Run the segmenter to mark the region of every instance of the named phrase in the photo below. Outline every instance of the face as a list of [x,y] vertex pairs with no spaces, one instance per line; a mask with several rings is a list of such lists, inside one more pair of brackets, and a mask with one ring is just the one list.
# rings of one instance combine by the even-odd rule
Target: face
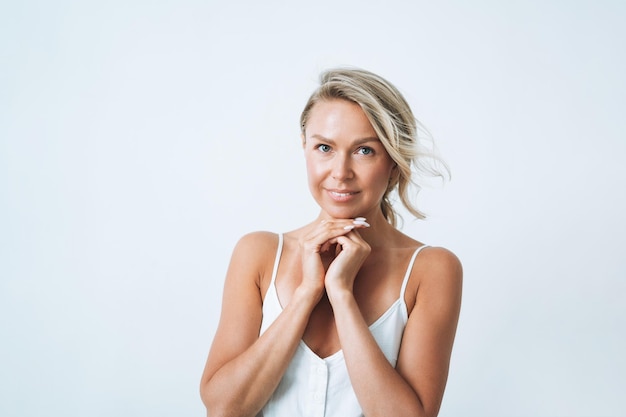
[[361,216],[373,220],[376,216],[381,215],[380,205],[395,165],[379,140],[376,133],[363,111],[357,104],[344,100],[336,100],[316,102],[309,115],[303,139],[309,186],[311,193],[326,215],[335,218],[353,218]]

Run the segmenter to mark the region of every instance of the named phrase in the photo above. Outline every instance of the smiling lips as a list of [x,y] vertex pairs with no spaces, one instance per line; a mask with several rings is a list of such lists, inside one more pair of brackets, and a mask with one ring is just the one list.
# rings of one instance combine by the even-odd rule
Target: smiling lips
[[359,193],[357,191],[343,190],[327,190],[328,193],[331,198],[336,201],[340,202],[344,202],[349,200],[355,195]]

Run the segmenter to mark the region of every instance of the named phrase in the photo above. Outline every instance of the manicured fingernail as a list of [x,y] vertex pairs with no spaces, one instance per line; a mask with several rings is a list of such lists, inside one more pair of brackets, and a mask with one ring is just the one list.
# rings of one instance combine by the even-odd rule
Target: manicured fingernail
[[366,220],[366,218],[362,217],[358,217],[354,219],[354,221],[361,222],[365,222]]
[[351,230],[355,228],[355,226],[353,225],[347,225],[349,226],[345,226],[344,229],[345,230]]
[[353,223],[356,225],[362,225],[360,226],[370,227],[370,224],[366,223],[368,222],[355,220]]

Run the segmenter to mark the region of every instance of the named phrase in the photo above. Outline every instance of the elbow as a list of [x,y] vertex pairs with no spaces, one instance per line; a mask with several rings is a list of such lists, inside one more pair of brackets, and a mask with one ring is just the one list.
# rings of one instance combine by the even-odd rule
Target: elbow
[[430,407],[424,407],[423,410],[423,415],[426,417],[436,417],[439,415],[440,407],[441,403],[439,401],[439,403],[431,405]]
[[200,385],[200,397],[204,405],[207,410],[207,417],[212,416],[215,414],[210,413],[209,405],[210,403],[208,392],[208,388],[206,382],[202,381]]
[[219,417],[226,416],[224,410],[220,410],[217,406],[216,402],[214,398],[212,398],[208,383],[203,381],[200,386],[200,396],[203,403],[207,411],[207,417]]
[[230,417],[239,416],[236,411],[236,406],[227,404],[224,399],[216,398],[216,394],[212,393],[207,383],[202,383],[200,387],[200,397],[207,411],[207,417]]
[[236,412],[231,409],[227,407],[219,406],[207,406],[207,417],[231,417],[240,416]]

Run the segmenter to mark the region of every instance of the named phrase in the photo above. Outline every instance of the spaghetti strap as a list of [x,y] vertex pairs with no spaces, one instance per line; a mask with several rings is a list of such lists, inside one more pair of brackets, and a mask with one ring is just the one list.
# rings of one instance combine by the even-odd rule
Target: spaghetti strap
[[420,251],[426,247],[428,247],[428,245],[423,245],[418,248],[417,248],[413,254],[406,271],[402,284],[400,294],[400,299],[404,301],[405,289],[406,291],[407,284],[411,274],[412,268],[416,258]]
[[283,243],[283,234],[279,232],[278,236],[279,238],[277,250],[274,264],[273,271],[270,284],[270,288],[275,285],[275,280],[277,275],[278,267],[280,259],[282,253]]

